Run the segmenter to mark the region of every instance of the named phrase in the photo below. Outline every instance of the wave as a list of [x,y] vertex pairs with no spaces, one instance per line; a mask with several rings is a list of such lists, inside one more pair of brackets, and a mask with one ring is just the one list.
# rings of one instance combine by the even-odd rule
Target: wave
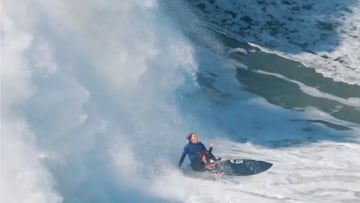
[[263,50],[296,60],[304,64],[308,67],[314,68],[317,72],[336,81],[347,82],[345,83],[360,85],[360,69],[358,68],[360,63],[360,51],[358,47],[360,47],[360,17],[359,13],[360,5],[358,1],[348,0],[350,1],[319,3],[321,2],[291,0],[283,1],[226,1],[216,0],[212,1],[198,0],[189,0],[188,2],[199,16],[203,19],[204,24],[214,30],[244,42],[248,42],[263,48]]
[[[196,41],[198,36],[189,37],[180,14],[187,11],[181,0],[168,3],[152,0],[111,0],[105,2],[98,0],[56,1],[37,0],[26,2],[15,0],[1,1],[1,55],[3,59],[1,69],[1,164],[2,200],[9,203],[16,202],[53,203],[64,202],[218,202],[225,199],[232,203],[251,199],[255,201],[281,201],[293,196],[300,202],[306,188],[317,189],[309,177],[324,166],[320,161],[315,167],[312,163],[327,157],[337,156],[326,163],[329,168],[325,177],[319,177],[318,181],[325,185],[346,185],[345,192],[329,186],[321,192],[336,191],[335,201],[342,198],[350,200],[358,194],[349,187],[358,184],[358,172],[353,170],[359,163],[348,159],[358,154],[358,125],[336,118],[315,108],[310,108],[303,112],[297,112],[272,104],[259,96],[246,90],[246,85],[237,79],[237,67],[221,54],[227,48],[210,34],[193,24],[194,32],[207,35],[201,39],[211,43],[211,49]],[[184,177],[176,166],[182,147],[186,142],[185,135],[191,131],[197,131],[204,143],[214,138],[219,145],[213,150],[220,156],[245,156],[249,158],[267,159],[277,164],[273,172],[254,179],[238,179],[231,182],[217,182]],[[325,92],[309,90],[305,84],[294,81],[289,78],[276,75],[301,87],[304,93],[338,102],[353,107],[358,107],[356,98],[345,99]],[[343,184],[343,175],[327,178],[336,173],[332,169],[346,173],[354,180]],[[299,176],[297,161],[301,162],[308,173]],[[298,191],[297,184],[303,180],[305,189]],[[259,180],[265,180],[266,184],[257,191]],[[333,128],[331,124],[346,128],[345,130]],[[310,201],[320,199],[316,196],[309,196]],[[313,158],[312,153],[323,153]],[[341,154],[336,151],[341,147]],[[288,184],[291,192],[287,192]],[[242,181],[246,184],[237,184]]]

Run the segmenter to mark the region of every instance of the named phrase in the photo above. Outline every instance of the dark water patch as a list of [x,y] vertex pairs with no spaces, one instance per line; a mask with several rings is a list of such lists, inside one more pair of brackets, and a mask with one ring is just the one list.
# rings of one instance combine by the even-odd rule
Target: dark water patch
[[261,96],[265,99],[270,103],[284,108],[293,110],[298,111],[304,111],[308,106],[312,106],[333,116],[337,118],[342,120],[360,124],[360,111],[356,108],[344,105],[336,101],[331,100],[323,98],[315,97],[305,94],[301,90],[298,85],[293,83],[276,77],[271,75],[260,74],[251,70],[246,70],[238,68],[236,77],[242,84],[246,85],[246,90]]
[[[319,123],[331,128],[342,131],[351,130],[351,128],[344,126],[336,124],[326,121],[315,119],[314,120],[310,119],[298,120],[300,119],[294,119],[291,121],[304,121],[312,123]],[[309,131],[311,131],[310,129]]]
[[326,78],[321,75],[315,71],[315,69],[306,67],[300,63],[295,61],[290,60],[279,56],[275,54],[271,54],[258,51],[256,52],[251,52],[246,55],[241,62],[248,66],[249,68],[253,69],[257,69],[278,73],[288,78],[302,83],[309,86],[314,87],[319,90],[327,93],[341,97],[346,99],[352,97],[360,97],[360,87],[355,85],[351,85],[341,82],[336,82],[330,78]]
[[275,148],[279,148],[290,147],[299,146],[303,144],[304,144],[304,140],[296,139],[283,139],[279,140],[272,140],[270,141],[271,147]]
[[214,86],[214,82],[216,77],[217,77],[214,73],[208,72],[207,74],[199,73],[197,75],[197,81],[204,92],[208,93],[207,94],[212,96],[212,97],[217,99],[217,101],[233,100],[231,99],[233,99],[231,94],[226,93]]

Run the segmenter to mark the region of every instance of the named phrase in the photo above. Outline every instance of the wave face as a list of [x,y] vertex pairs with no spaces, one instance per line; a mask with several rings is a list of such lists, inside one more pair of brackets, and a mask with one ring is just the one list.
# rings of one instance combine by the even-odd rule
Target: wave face
[[360,34],[360,17],[359,12],[360,6],[359,1],[355,0],[319,2],[315,2],[310,0],[303,1],[295,0],[275,0],[265,1],[261,0],[255,1],[248,0],[242,1],[228,1],[216,0],[212,1],[202,0],[188,0],[189,4],[193,7],[197,14],[202,17],[207,25],[218,31],[226,34],[242,41],[251,42],[264,48],[264,50],[282,55],[301,62],[307,66],[315,69],[319,73],[334,80],[352,84],[360,85],[360,71],[359,67],[360,61],[360,42],[359,38]]
[[[31,203],[130,202],[326,202],[359,201],[360,161],[354,158],[360,153],[359,92],[357,70],[352,62],[348,64],[354,78],[343,77],[328,79],[293,60],[304,59],[301,55],[308,52],[294,45],[282,47],[293,42],[277,41],[277,47],[259,43],[261,48],[238,39],[245,36],[234,33],[228,26],[224,35],[219,34],[217,21],[211,19],[222,14],[210,12],[227,8],[241,8],[224,2],[133,0],[89,0],[57,1],[35,0],[29,1],[5,0],[0,3],[1,26],[1,202],[12,203],[27,202]],[[191,131],[197,132],[204,143],[216,140],[215,154],[224,158],[245,158],[265,160],[274,164],[270,171],[256,176],[233,178],[214,181],[184,176],[175,166],[186,142],[185,137]],[[321,56],[320,52],[329,53],[329,62],[341,50],[330,42],[331,48],[314,53],[314,57]],[[356,4],[346,0],[349,14],[357,9]],[[354,50],[344,53],[349,57],[359,52],[353,39]],[[347,37],[332,36],[342,43],[347,43]],[[206,21],[188,3],[199,8]],[[343,20],[358,19],[350,14]],[[260,69],[265,63],[275,65]],[[213,27],[204,27],[209,21]],[[351,29],[343,35],[352,35]]]

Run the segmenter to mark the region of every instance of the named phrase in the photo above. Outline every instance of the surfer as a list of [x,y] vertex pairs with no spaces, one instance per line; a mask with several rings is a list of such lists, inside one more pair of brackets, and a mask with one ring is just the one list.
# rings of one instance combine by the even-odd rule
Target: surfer
[[207,150],[205,146],[200,142],[198,141],[198,137],[195,133],[191,132],[187,137],[187,138],[189,142],[186,146],[185,144],[184,150],[181,156],[178,167],[180,168],[183,162],[186,155],[188,155],[190,162],[191,162],[191,166],[194,171],[204,171],[205,169],[206,164],[210,162],[210,160],[216,161],[217,160],[215,156],[212,153],[213,145],[214,147],[213,143],[210,143],[209,150]]

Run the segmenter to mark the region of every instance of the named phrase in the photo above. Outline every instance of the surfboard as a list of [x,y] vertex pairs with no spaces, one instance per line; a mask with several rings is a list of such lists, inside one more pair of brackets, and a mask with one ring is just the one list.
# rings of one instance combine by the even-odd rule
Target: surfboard
[[232,160],[222,160],[217,162],[211,163],[212,164],[207,167],[208,172],[220,175],[235,176],[246,176],[258,174],[264,172],[270,168],[271,168],[273,164],[265,161],[246,159],[234,159]]

